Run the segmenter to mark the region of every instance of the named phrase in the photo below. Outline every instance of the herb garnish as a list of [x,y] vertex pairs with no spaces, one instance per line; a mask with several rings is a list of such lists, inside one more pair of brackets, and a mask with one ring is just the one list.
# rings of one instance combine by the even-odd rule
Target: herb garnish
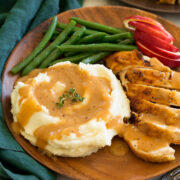
[[66,90],[64,94],[63,92],[63,95],[59,97],[59,101],[60,102],[56,103],[59,108],[63,107],[65,100],[70,99],[71,99],[72,102],[78,102],[78,101],[82,102],[85,98],[84,97],[80,97],[80,95],[76,92],[75,88],[70,88],[67,92]]

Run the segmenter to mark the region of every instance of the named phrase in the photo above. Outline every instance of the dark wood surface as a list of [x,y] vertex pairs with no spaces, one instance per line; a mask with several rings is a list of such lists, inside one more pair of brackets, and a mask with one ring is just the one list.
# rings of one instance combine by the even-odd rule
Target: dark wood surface
[[130,5],[140,8],[152,11],[160,12],[175,13],[180,13],[180,5],[178,4],[173,5],[169,4],[157,4],[156,0],[119,0]]
[[[123,156],[115,156],[111,154],[108,147],[104,148],[93,154],[84,158],[75,158],[49,157],[45,155],[38,151],[36,147],[33,146],[21,136],[17,135],[12,131],[11,124],[12,120],[10,97],[13,87],[13,83],[18,77],[18,75],[14,76],[10,73],[12,67],[19,62],[29,54],[35,47],[42,38],[42,32],[48,28],[50,21],[49,19],[34,29],[23,38],[16,47],[11,54],[4,68],[2,79],[2,101],[4,117],[7,124],[9,128],[13,135],[19,143],[25,150],[28,153],[34,158],[41,163],[56,172],[77,179],[99,179],[97,180],[116,179],[127,180],[146,179],[166,172],[180,165],[180,146],[175,146],[176,152],[176,159],[172,162],[159,164],[146,162],[136,157],[130,150]],[[173,24],[153,14],[135,9],[117,6],[116,7],[107,6],[101,7],[83,8],[70,11],[63,13],[58,15],[58,18],[61,22],[68,23],[71,16],[75,16],[92,21],[116,27],[123,27],[122,21],[125,16],[135,15],[136,14],[150,17],[155,19],[164,25],[169,32],[172,33],[176,40],[176,45],[180,47],[180,28]]]

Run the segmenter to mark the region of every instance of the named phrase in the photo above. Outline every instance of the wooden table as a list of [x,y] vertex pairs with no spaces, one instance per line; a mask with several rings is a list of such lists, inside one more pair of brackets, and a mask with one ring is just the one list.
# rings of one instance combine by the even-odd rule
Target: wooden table
[[[123,3],[119,0],[84,0],[83,7],[97,6],[110,5],[115,5],[124,6],[133,7],[131,6],[126,5],[128,4]],[[180,26],[180,13],[178,14],[161,13],[157,12],[151,12],[154,13],[166,19],[171,21],[177,25]],[[60,175],[59,174],[57,180],[71,180],[70,178]],[[157,177],[150,180],[160,180],[161,178],[161,176]]]

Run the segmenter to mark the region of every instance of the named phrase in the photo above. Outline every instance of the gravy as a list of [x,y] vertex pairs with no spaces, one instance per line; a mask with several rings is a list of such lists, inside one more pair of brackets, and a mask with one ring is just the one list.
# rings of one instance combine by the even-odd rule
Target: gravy
[[[74,133],[78,136],[82,136],[79,131],[79,126],[85,123],[94,118],[98,119],[99,118],[107,122],[109,120],[110,114],[109,110],[111,103],[111,88],[110,83],[107,79],[100,77],[93,76],[85,70],[80,69],[78,65],[72,64],[66,64],[62,66],[57,66],[44,70],[34,70],[28,75],[24,77],[19,79],[18,81],[24,82],[27,86],[20,88],[19,91],[21,98],[19,102],[21,105],[20,111],[17,116],[20,127],[26,126],[29,121],[31,116],[36,112],[42,111],[42,106],[45,106],[48,110],[51,116],[59,118],[59,122],[55,124],[50,124],[42,126],[36,129],[34,133],[37,139],[37,147],[44,148],[47,143],[48,139],[61,139],[62,135],[69,135],[70,133]],[[71,88],[75,88],[76,91],[80,96],[85,98],[83,102],[73,102],[70,100],[66,100],[63,107],[59,108],[57,105],[59,98],[64,92],[69,90]],[[45,81],[38,83],[33,79],[39,72],[46,73],[50,80],[49,82]],[[64,89],[59,91],[52,92],[53,87],[59,82],[64,85]],[[24,98],[27,98],[23,104]]]
[[109,151],[112,155],[117,156],[122,156],[126,155],[129,151],[129,148],[126,142],[125,142],[121,139],[117,138],[119,139],[114,139],[111,146],[109,147]]

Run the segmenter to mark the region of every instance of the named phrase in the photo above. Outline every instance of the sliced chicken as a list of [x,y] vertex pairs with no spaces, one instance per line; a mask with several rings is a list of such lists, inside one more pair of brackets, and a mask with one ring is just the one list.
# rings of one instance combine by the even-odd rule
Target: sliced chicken
[[170,142],[174,144],[180,144],[180,128],[175,125],[167,125],[164,123],[163,122],[162,117],[159,115],[155,115],[146,113],[142,113],[138,114],[134,112],[132,112],[132,115],[130,120],[131,124],[135,124],[141,132],[143,132],[148,135],[152,137],[155,137],[167,139]]
[[132,113],[131,117],[128,121],[124,122],[124,129],[122,135],[127,142],[134,153],[139,157],[145,160],[155,162],[166,162],[175,159],[174,154],[175,150],[170,147],[170,144],[180,144],[180,73],[176,72],[165,66],[155,58],[149,58],[140,56],[137,51],[132,51],[130,52],[122,52],[116,53],[106,58],[106,65],[114,71],[112,72],[118,73],[122,84],[130,101]]
[[124,85],[123,80],[124,79],[129,82],[132,83],[147,85],[158,87],[173,89],[180,90],[180,73],[172,71],[170,72],[164,72],[157,70],[149,68],[143,67],[136,67],[132,66],[124,69],[119,72],[120,77],[122,80],[122,82]]
[[168,125],[164,124],[158,119],[163,118],[157,115],[147,114],[140,114],[137,119],[138,123],[137,125],[139,129],[140,130],[148,135],[152,137],[163,138],[174,144],[180,144],[180,128],[175,125]]
[[164,105],[162,105],[154,103],[138,98],[134,97],[135,98],[130,99],[131,108],[134,112],[141,113],[145,113],[155,115],[162,117],[157,120],[160,121],[160,122],[166,125],[174,125],[178,127],[180,127],[180,109],[172,108],[168,106]]
[[147,64],[143,67],[148,67],[154,69],[165,72],[171,72],[171,69],[168,67],[164,65],[156,58],[152,58],[144,57],[145,58],[147,62],[149,62],[149,65],[147,66],[148,63],[146,63]]
[[170,143],[165,139],[153,137],[149,136],[142,132],[134,125],[130,125],[132,124],[126,126],[124,133],[124,138],[129,145],[132,151],[139,157],[145,160],[153,162],[164,162],[171,161],[175,159],[174,152],[175,154],[175,150],[174,149],[170,147]]
[[119,72],[123,69],[128,67],[129,66],[147,67],[162,71],[166,72],[171,71],[168,67],[163,65],[160,61],[155,58],[151,58],[151,59],[147,57],[143,57],[141,53],[136,50],[132,51],[125,51],[117,52],[107,57],[106,56],[105,62],[106,60],[106,66],[110,68],[115,73]]
[[[118,72],[125,67],[129,66],[134,65],[144,66],[146,63],[146,61],[142,61],[142,54],[136,50],[133,51],[132,50],[130,54],[128,51],[123,51],[115,53],[107,57],[106,59],[109,59],[106,62],[107,67],[110,67],[115,73]],[[148,62],[147,62],[148,64],[150,63]]]
[[139,84],[127,83],[126,85],[127,95],[130,97],[136,96],[138,94],[142,96],[140,98],[153,102],[155,102],[159,104],[162,104],[170,106],[180,106],[180,92],[179,92],[175,90],[171,90],[163,88],[156,87]]

